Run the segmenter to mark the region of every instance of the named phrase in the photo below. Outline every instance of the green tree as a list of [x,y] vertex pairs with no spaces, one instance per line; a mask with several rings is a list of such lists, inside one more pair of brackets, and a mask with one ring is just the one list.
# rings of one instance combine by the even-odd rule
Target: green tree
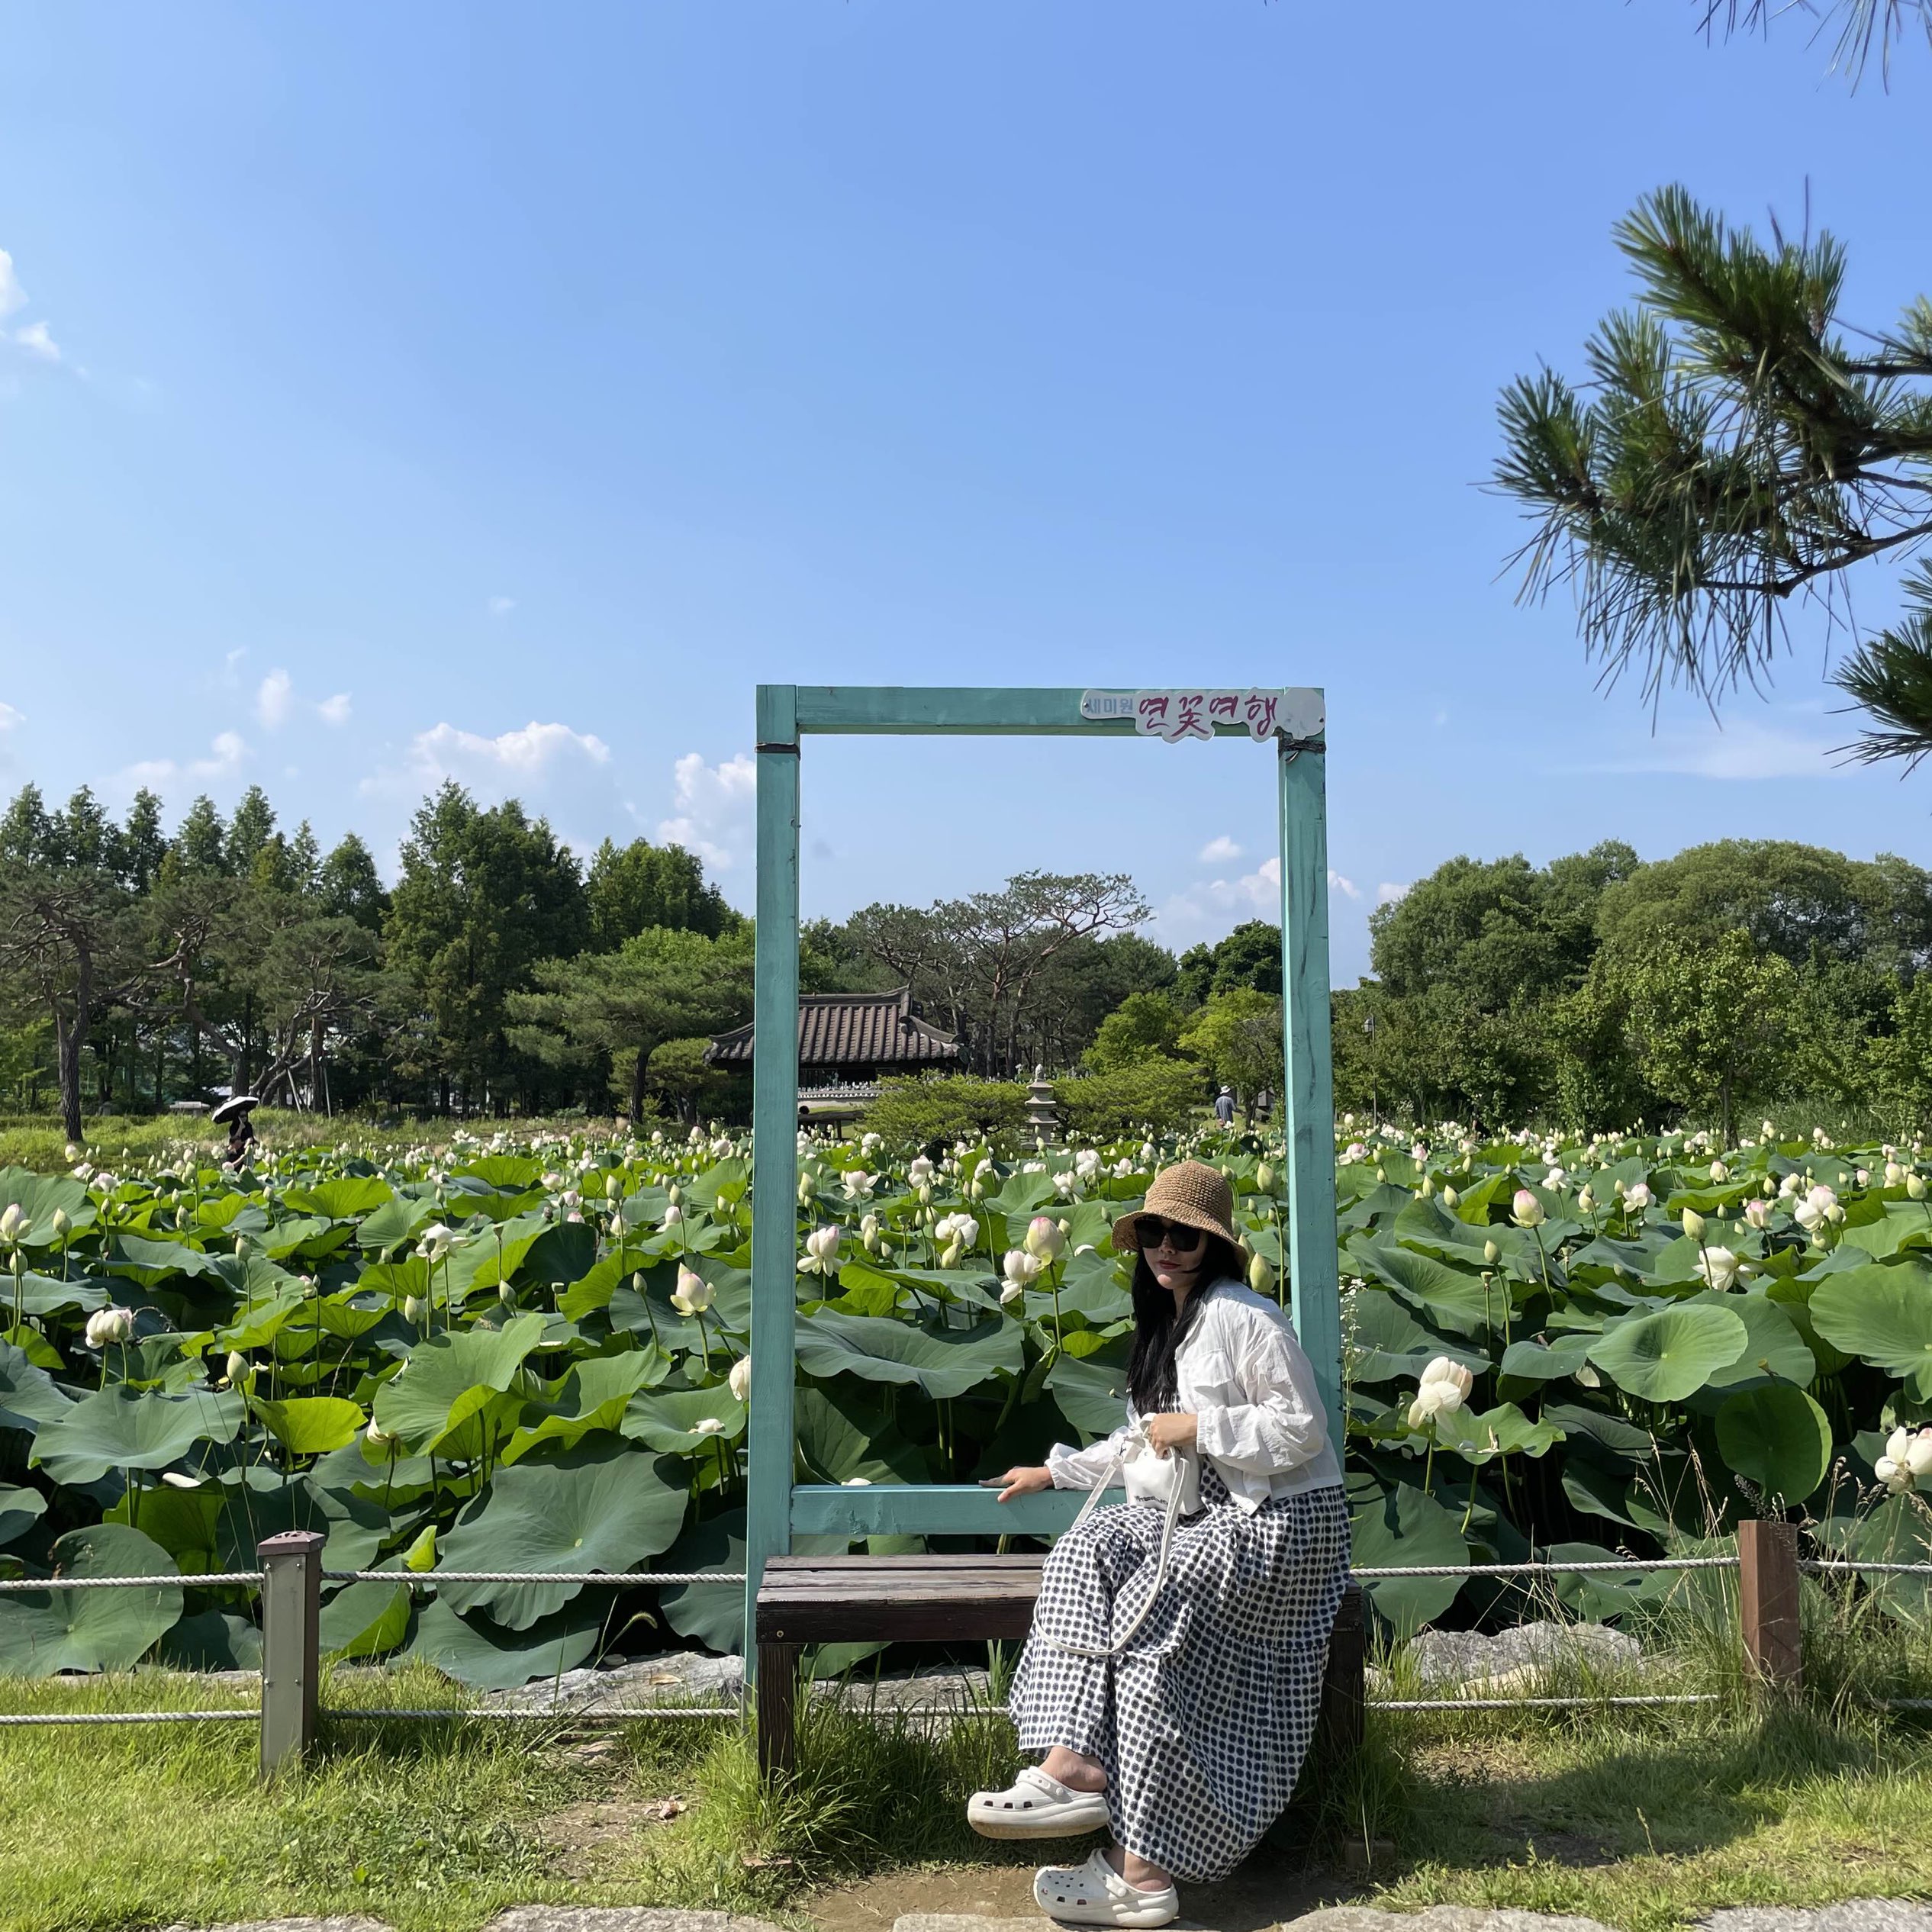
[[1252,1118],[1256,1095],[1263,1089],[1279,1087],[1283,1064],[1282,1000],[1251,988],[1238,988],[1212,996],[1179,1037],[1180,1048],[1202,1061],[1217,1080],[1232,1087],[1245,1114]]
[[1095,1071],[1104,1073],[1151,1061],[1173,1058],[1177,1048],[1182,1018],[1173,1000],[1163,993],[1141,992],[1129,994],[1100,1025],[1084,1058]]
[[593,858],[586,884],[591,949],[608,952],[649,927],[695,931],[714,938],[742,919],[715,887],[706,884],[700,861],[678,845],[655,846],[641,838],[620,848],[607,837]]
[[1622,997],[1644,1076],[1660,1093],[1689,1109],[1718,1109],[1724,1144],[1730,1145],[1734,1105],[1772,1090],[1781,1068],[1785,1035],[1796,991],[1797,975],[1788,961],[1773,954],[1760,957],[1748,933],[1740,928],[1713,942],[1666,940],[1650,942],[1641,953],[1612,955],[1608,964],[1612,984]]
[[157,794],[145,786],[134,794],[120,839],[122,882],[131,892],[142,895],[151,890],[164,859],[168,842],[162,826],[162,803]]
[[259,784],[250,784],[245,791],[228,826],[223,869],[235,877],[249,877],[257,858],[276,835],[276,817],[267,795]]
[[530,970],[531,990],[511,993],[507,1003],[516,1045],[553,1066],[575,1070],[613,1065],[621,1055],[628,1058],[630,1118],[639,1118],[649,1064],[657,1048],[668,1041],[714,1032],[742,1022],[751,1012],[753,955],[748,932],[716,941],[688,931],[654,927],[630,938],[613,952],[541,960]]
[[29,782],[14,797],[3,819],[0,819],[0,864],[24,866],[56,862],[53,824],[38,787]]
[[172,848],[182,872],[218,875],[229,873],[227,827],[212,800],[204,794],[195,799],[177,829]]
[[391,961],[412,975],[429,1006],[436,1026],[444,1106],[454,1084],[472,1108],[485,1099],[501,1110],[517,1080],[507,1038],[509,997],[530,986],[537,961],[572,958],[582,948],[589,924],[578,863],[542,819],[530,820],[517,801],[484,810],[459,786],[448,781],[418,810],[401,850],[401,868],[385,933]]
[[321,910],[328,916],[351,918],[369,931],[380,931],[389,910],[389,897],[367,845],[357,834],[348,832],[322,861],[317,874],[316,896]]
[[122,868],[118,829],[88,787],[83,785],[73,794],[65,808],[51,821],[51,836],[53,862],[64,868],[116,875]]
[[1212,945],[1198,944],[1181,955],[1174,985],[1176,997],[1190,1009],[1203,1004],[1216,993],[1246,988],[1279,995],[1283,987],[1281,936],[1279,925],[1256,919],[1237,926],[1222,940]]
[[[1765,245],[1671,186],[1646,197],[1614,232],[1639,285],[1636,307],[1608,316],[1586,346],[1589,382],[1581,388],[1547,369],[1511,385],[1499,406],[1505,449],[1493,474],[1534,526],[1521,551],[1525,594],[1540,596],[1565,581],[1576,590],[1583,640],[1611,682],[1633,671],[1653,706],[1666,684],[1680,685],[1713,707],[1741,684],[1759,688],[1773,676],[1792,598],[1815,598],[1832,620],[1849,620],[1841,574],[1871,559],[1905,559],[1932,534],[1932,303],[1918,297],[1892,330],[1844,330],[1839,314],[1847,274],[1845,250],[1827,233]],[[1872,720],[1856,749],[1860,758],[1920,759],[1932,749],[1932,570],[1908,578],[1908,612],[1899,625],[1865,639],[1837,677]]]

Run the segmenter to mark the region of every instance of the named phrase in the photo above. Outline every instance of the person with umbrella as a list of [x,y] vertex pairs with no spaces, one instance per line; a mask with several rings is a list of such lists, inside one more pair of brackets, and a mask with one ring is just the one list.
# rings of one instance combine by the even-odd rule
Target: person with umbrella
[[250,1120],[253,1109],[261,1103],[258,1096],[243,1094],[232,1096],[215,1107],[210,1118],[214,1122],[228,1124],[229,1132],[227,1158],[230,1164],[239,1164],[246,1158],[250,1148],[259,1145]]

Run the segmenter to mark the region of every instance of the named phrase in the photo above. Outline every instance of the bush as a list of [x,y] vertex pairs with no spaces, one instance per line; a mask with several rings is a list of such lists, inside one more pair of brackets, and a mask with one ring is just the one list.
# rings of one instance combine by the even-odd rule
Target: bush
[[865,1130],[877,1132],[890,1148],[1018,1132],[1022,1124],[1028,1090],[1019,1083],[994,1081],[968,1076],[930,1074],[882,1082],[879,1097],[866,1109],[861,1123]]
[[1183,1127],[1203,1098],[1203,1077],[1199,1067],[1174,1060],[1149,1059],[1102,1074],[1063,1080],[1055,1084],[1055,1100],[1064,1124],[1071,1133],[1094,1142],[1115,1139],[1150,1128],[1161,1133]]

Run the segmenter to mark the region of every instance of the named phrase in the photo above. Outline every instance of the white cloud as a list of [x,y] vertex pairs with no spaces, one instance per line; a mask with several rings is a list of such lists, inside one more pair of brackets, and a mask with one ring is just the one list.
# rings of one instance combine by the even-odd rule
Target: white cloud
[[127,768],[119,775],[121,781],[130,786],[165,786],[183,779],[199,781],[230,776],[239,770],[248,753],[248,746],[238,733],[230,730],[218,733],[211,742],[209,756],[183,763],[172,759],[142,761]]
[[62,353],[51,337],[47,323],[40,320],[22,327],[14,332],[14,340],[18,346],[38,359],[51,362],[59,362],[62,359]]
[[27,298],[18,279],[11,254],[5,250],[0,250],[0,317],[11,314],[25,305]]
[[751,826],[756,791],[756,765],[752,756],[741,752],[714,765],[707,765],[700,753],[692,752],[678,758],[675,765],[675,815],[660,822],[656,835],[661,842],[680,845],[720,871],[732,868],[742,851]]
[[1227,835],[1220,835],[1209,841],[1201,850],[1198,855],[1199,863],[1212,865],[1226,865],[1241,856],[1243,848]]
[[315,708],[319,716],[324,723],[332,727],[339,727],[349,722],[351,714],[351,695],[347,691],[334,694],[317,704]]
[[1397,903],[1405,896],[1410,887],[1406,884],[1385,881],[1379,884],[1377,890],[1377,905],[1380,906]]
[[491,615],[499,617],[505,616],[516,607],[517,599],[504,595],[498,594],[490,597],[488,601],[488,608]]
[[541,723],[533,720],[524,727],[489,739],[443,722],[412,740],[411,758],[420,771],[435,781],[452,777],[463,781],[472,778],[541,778],[562,762],[584,761],[597,766],[608,765],[610,747],[593,734],[579,733],[561,723]]
[[294,696],[291,678],[285,669],[277,668],[262,679],[256,697],[256,714],[266,729],[277,730],[286,722],[293,707]]
[[1360,896],[1360,890],[1355,884],[1331,867],[1328,872],[1328,882],[1331,890],[1338,891],[1351,900],[1358,900]]
[[1843,737],[1824,738],[1778,725],[1735,720],[1725,726],[1666,731],[1632,757],[1589,768],[1601,773],[1623,774],[1660,773],[1722,781],[1834,778],[1847,775],[1847,768],[1834,758],[1845,742]]
[[0,732],[10,731],[26,721],[24,715],[15,707],[3,700],[0,700]]

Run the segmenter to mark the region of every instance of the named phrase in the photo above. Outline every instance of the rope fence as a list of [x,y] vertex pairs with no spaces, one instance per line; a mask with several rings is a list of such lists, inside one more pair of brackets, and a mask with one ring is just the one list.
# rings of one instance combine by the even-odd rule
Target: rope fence
[[[0,1714],[0,1727],[253,1723],[261,1726],[263,1775],[313,1746],[320,1718],[353,1722],[464,1721],[598,1725],[649,1719],[733,1719],[746,1715],[742,1704],[634,1705],[617,1708],[447,1706],[318,1708],[320,1592],[324,1583],[385,1583],[418,1586],[497,1584],[617,1589],[745,1585],[745,1571],[626,1573],[323,1568],[320,1534],[293,1531],[264,1541],[261,1569],[179,1575],[0,1579],[0,1593],[100,1589],[259,1589],[263,1605],[261,1705],[211,1710]],[[1799,1559],[1795,1526],[1775,1521],[1740,1524],[1736,1554],[1448,1565],[1373,1565],[1351,1571],[1358,1583],[1412,1579],[1528,1579],[1593,1575],[1736,1571],[1746,1663],[1759,1682],[1795,1685],[1800,1673],[1797,1589],[1800,1574],[1932,1576],[1932,1562],[1897,1563],[1840,1557]],[[1393,1713],[1684,1706],[1723,1702],[1721,1692],[1598,1695],[1360,1699],[1362,1708]],[[1888,1711],[1932,1711],[1932,1698],[1875,1700]],[[934,1711],[906,1711],[907,1718],[945,1715]]]

